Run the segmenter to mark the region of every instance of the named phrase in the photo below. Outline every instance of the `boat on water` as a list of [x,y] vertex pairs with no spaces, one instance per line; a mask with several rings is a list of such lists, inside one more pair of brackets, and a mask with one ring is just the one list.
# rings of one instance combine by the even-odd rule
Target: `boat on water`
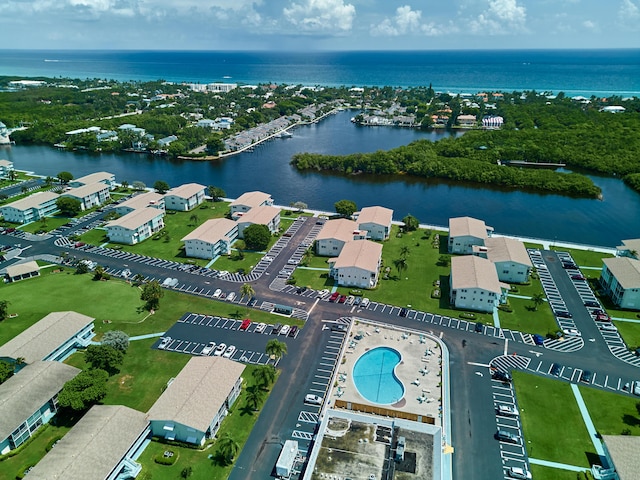
[[12,143],[9,136],[9,131],[5,124],[2,122],[0,122],[0,145],[8,145]]
[[292,138],[293,136],[293,134],[287,131],[284,131],[284,130],[274,135],[274,137],[279,138]]

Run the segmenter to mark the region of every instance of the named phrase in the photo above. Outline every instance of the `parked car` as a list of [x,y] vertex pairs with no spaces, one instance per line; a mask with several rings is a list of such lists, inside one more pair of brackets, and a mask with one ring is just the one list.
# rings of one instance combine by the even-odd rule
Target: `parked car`
[[405,308],[401,308],[400,313],[399,311],[399,316],[402,317],[406,317],[408,312],[409,311]]
[[222,290],[218,288],[219,289],[216,289],[213,295],[213,298],[217,298],[221,296]]
[[250,319],[244,319],[241,324],[239,328],[239,330],[246,331],[249,327],[251,324],[251,323]]
[[271,333],[276,335],[279,334],[283,324],[277,323],[273,326]]
[[216,348],[214,352],[214,356],[220,356],[226,351],[227,345],[224,343],[220,343]]
[[256,333],[263,333],[266,328],[266,324],[264,323],[258,323],[254,331]]
[[369,305],[370,301],[368,298],[364,297],[361,302],[361,306],[364,308],[365,308]]
[[161,341],[158,346],[158,349],[164,349],[168,346],[172,339],[168,336],[162,338]]
[[507,471],[507,473],[510,478],[526,480],[532,480],[532,473],[520,467],[510,467]]
[[586,307],[598,307],[600,306],[598,302],[596,301],[585,301],[584,303]]
[[291,326],[289,331],[288,334],[289,337],[295,337],[297,333],[298,329],[298,327],[296,326]]
[[249,300],[248,305],[248,306],[253,307],[257,303],[257,299],[254,297],[253,297]]
[[618,331],[617,330],[616,326],[610,323],[604,323],[600,325],[599,324],[599,329],[603,331],[614,332]]
[[209,342],[203,349],[201,353],[201,355],[206,356],[210,355],[215,348],[216,344],[215,342]]
[[340,297],[340,293],[336,291],[337,292],[333,292],[329,298],[329,301],[332,302],[336,302],[336,300]]
[[577,265],[573,264],[575,263],[567,262],[563,262],[562,265],[564,269],[578,269]]
[[588,370],[583,370],[580,376],[580,381],[586,383],[591,383],[592,379],[592,372]]
[[543,336],[538,334],[534,334],[533,336],[533,340],[536,345],[544,345],[544,338]]
[[317,293],[317,295],[319,298],[323,298],[329,294],[329,290],[327,289],[323,289]]
[[290,330],[290,326],[288,325],[283,325],[279,333],[280,335],[284,335],[286,336]]
[[333,323],[330,328],[333,331],[345,332],[348,330],[348,326],[346,324],[338,323]]
[[573,316],[570,312],[566,311],[558,311],[554,313],[557,317],[566,318],[572,318]]
[[611,317],[609,315],[605,314],[599,314],[596,316],[596,320],[602,322],[609,322],[611,321]]
[[323,398],[319,396],[311,394],[307,394],[306,396],[305,394],[305,403],[316,405],[322,405]]
[[562,366],[557,363],[553,363],[550,370],[550,375],[558,377],[560,374]]
[[495,370],[492,375],[493,379],[501,381],[507,383],[511,381],[511,376],[509,373],[501,371],[502,370]]
[[515,406],[509,405],[499,405],[496,409],[497,414],[503,416],[518,416],[519,412]]
[[583,275],[579,274],[575,274],[571,275],[571,277],[572,280],[576,280],[583,281],[587,279],[583,276]]
[[231,292],[227,295],[226,300],[230,302],[234,300],[236,295],[235,292]]
[[640,381],[634,381],[633,384],[632,389],[632,393],[635,395],[640,396]]
[[225,351],[223,355],[224,358],[231,358],[235,352],[236,351],[236,347],[233,345],[229,345]]
[[347,297],[345,295],[341,295],[338,300],[338,303],[343,304],[345,303]]
[[498,429],[496,434],[495,436],[497,440],[510,443],[519,443],[519,437],[515,434],[505,430],[499,429]]
[[476,322],[475,327],[475,332],[479,333],[483,333],[484,329],[484,324],[481,322]]

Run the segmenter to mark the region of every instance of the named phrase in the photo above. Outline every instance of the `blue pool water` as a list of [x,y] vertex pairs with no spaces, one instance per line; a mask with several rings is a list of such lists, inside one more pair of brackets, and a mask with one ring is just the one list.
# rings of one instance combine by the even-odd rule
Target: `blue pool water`
[[359,392],[364,398],[373,403],[388,405],[398,402],[404,395],[405,388],[394,373],[395,366],[400,363],[401,355],[394,349],[387,347],[378,347],[363,354],[357,361],[353,369],[353,380],[356,387]]

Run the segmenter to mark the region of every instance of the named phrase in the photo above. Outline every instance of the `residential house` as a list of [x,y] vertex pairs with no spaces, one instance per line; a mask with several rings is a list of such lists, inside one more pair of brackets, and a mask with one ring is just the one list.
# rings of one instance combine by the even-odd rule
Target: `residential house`
[[272,234],[278,232],[280,224],[280,209],[276,207],[265,205],[253,208],[237,219],[238,229],[238,235],[240,238],[244,238],[244,230],[249,226],[253,224],[266,225]]
[[484,221],[468,217],[449,218],[449,230],[448,249],[449,253],[462,254],[472,254],[474,245],[484,246],[486,240],[493,231],[493,228],[485,225]]
[[110,187],[106,184],[100,182],[98,183],[94,183],[70,189],[61,194],[62,197],[68,197],[80,201],[82,211],[102,205],[110,199]]
[[133,245],[145,240],[164,228],[164,220],[163,222],[164,211],[153,208],[142,208],[144,209],[135,210],[115,220],[110,221],[105,225],[107,230],[107,236],[110,242],[128,244]]
[[318,255],[334,257],[340,255],[343,248],[346,243],[355,240],[361,240],[366,238],[367,232],[363,230],[359,230],[356,222],[348,219],[336,219],[326,221],[316,238],[315,250]]
[[605,452],[606,463],[607,468],[596,466],[592,467],[593,478],[601,479],[630,480],[637,479],[640,468],[640,457],[636,454],[640,448],[640,437],[629,435],[621,434],[623,435],[602,435],[601,439]]
[[77,368],[59,362],[43,361],[37,361],[24,367],[17,373],[0,385],[0,454],[4,455],[26,442],[40,426],[49,422],[57,411],[57,397],[66,382],[76,377],[82,371]]
[[9,172],[10,172],[14,170],[14,166],[13,162],[10,161],[5,159],[1,159],[3,160],[0,160],[0,178],[9,178]]
[[122,405],[94,405],[78,422],[34,467],[29,473],[29,480],[50,480],[54,479],[77,480],[119,480],[135,478],[142,468],[135,460],[146,446],[149,435],[149,424],[146,414]]
[[616,247],[616,256],[630,257],[640,260],[640,239],[630,239],[626,240],[622,240],[622,245]]
[[94,330],[94,318],[72,311],[63,311],[50,313],[0,347],[0,359],[13,360],[21,358],[28,364],[40,361],[62,361],[79,348],[88,346],[95,335]]
[[114,174],[107,172],[96,172],[73,180],[69,182],[69,187],[76,188],[96,183],[102,183],[108,186],[110,190],[114,190],[117,186],[115,176]]
[[5,221],[13,223],[22,223],[20,224],[30,223],[51,215],[58,210],[56,202],[60,195],[50,191],[45,191],[36,193],[24,198],[0,207],[0,212],[3,216]]
[[226,218],[217,218],[208,220],[180,240],[185,242],[185,253],[187,257],[213,259],[219,256],[229,254],[231,249],[231,244],[235,241],[238,236],[238,224],[235,222]]
[[244,369],[244,365],[219,356],[192,357],[182,370],[168,386],[148,412],[152,434],[156,437],[199,445],[205,444],[206,439],[214,437],[228,412],[240,393],[243,380],[241,376]]
[[330,276],[336,280],[340,286],[363,288],[367,289],[374,288],[377,284],[379,272],[381,264],[382,245],[378,243],[367,240],[358,240],[345,243],[339,256],[328,260],[330,267]]
[[165,195],[165,208],[168,210],[189,211],[203,203],[205,196],[206,187],[196,183],[189,183],[170,189]]
[[467,128],[475,126],[477,120],[475,115],[459,115],[457,118],[457,122],[459,126]]
[[495,266],[498,275],[498,279],[502,282],[523,284],[527,282],[533,266],[526,249],[522,241],[516,239],[504,237],[490,237],[485,240],[485,246],[473,246],[473,254],[480,257],[489,259]]
[[387,240],[390,234],[393,210],[379,206],[374,206],[372,207],[366,207],[356,214],[356,221],[360,230],[364,230],[368,232],[367,237],[373,240]]
[[156,192],[144,192],[139,194],[138,194],[115,206],[114,212],[121,216],[125,215],[135,210],[148,207],[157,209],[165,212],[165,202],[164,195]]
[[269,194],[258,191],[253,191],[249,192],[246,192],[228,205],[233,219],[235,214],[248,212],[252,208],[266,205],[271,207],[273,204],[273,200]]
[[9,283],[38,276],[40,268],[36,261],[28,261],[23,263],[17,263],[10,266],[6,267],[4,276],[5,282]]
[[486,312],[493,312],[494,308],[506,301],[506,296],[510,288],[508,284],[500,282],[494,265],[490,260],[471,255],[451,258],[450,293],[450,301],[456,308]]
[[640,310],[640,261],[634,258],[624,257],[616,257],[612,258],[603,258],[604,265],[601,272],[600,281],[601,286],[617,307],[625,309],[636,310]]

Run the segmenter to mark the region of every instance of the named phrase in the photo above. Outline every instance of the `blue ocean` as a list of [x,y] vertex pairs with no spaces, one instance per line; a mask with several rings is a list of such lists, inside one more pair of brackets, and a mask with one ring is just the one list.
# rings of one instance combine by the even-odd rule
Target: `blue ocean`
[[243,84],[267,83],[337,86],[379,86],[408,87],[432,85],[438,92],[471,93],[484,90],[509,91],[531,90],[590,96],[640,96],[640,49],[620,49],[616,50],[527,50],[405,51],[311,52],[107,51],[60,51],[0,50],[0,76],[96,78],[122,80],[163,80],[179,82],[231,82]]

